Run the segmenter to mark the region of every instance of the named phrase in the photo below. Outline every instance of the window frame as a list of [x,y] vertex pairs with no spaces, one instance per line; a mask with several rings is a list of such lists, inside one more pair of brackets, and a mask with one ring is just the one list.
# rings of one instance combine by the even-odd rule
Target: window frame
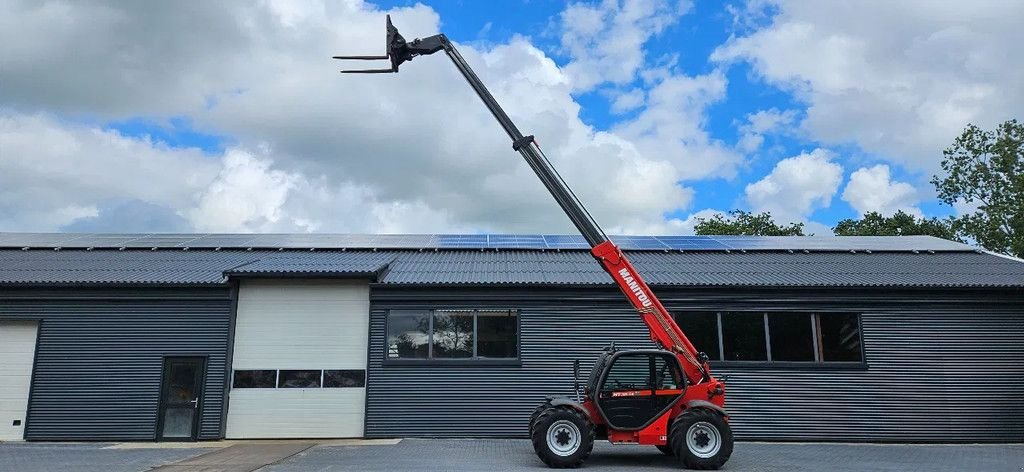
[[[767,361],[724,360],[723,314],[729,312],[745,312],[741,310],[709,310],[705,309],[681,310],[671,310],[674,321],[677,314],[689,311],[709,312],[713,311],[717,314],[718,332],[718,352],[721,360],[710,360],[709,364],[716,368],[786,369],[801,370],[867,370],[868,364],[863,333],[863,312],[837,310],[833,311],[820,311],[782,310],[776,311],[746,310],[745,313],[761,313],[764,326],[765,345]],[[812,326],[812,348],[814,352],[814,361],[776,361],[772,359],[771,346],[771,335],[767,316],[772,313],[805,313],[809,315]],[[821,335],[820,316],[826,316],[830,314],[851,314],[856,315],[860,350],[860,361],[824,361],[819,344]]]
[[[440,365],[451,366],[466,365],[470,366],[489,365],[500,365],[521,366],[522,334],[522,311],[514,308],[457,308],[407,308],[388,310],[384,312],[385,317],[382,352],[384,365],[416,365],[435,366]],[[436,312],[473,312],[473,356],[466,358],[438,358],[433,356],[434,332],[434,316]],[[417,312],[428,315],[428,336],[427,340],[428,352],[426,358],[402,358],[389,356],[388,338],[390,330],[392,313],[399,314],[407,314]],[[505,358],[478,357],[478,312],[506,312],[515,316],[516,321],[515,334],[515,357]]]
[[[368,381],[368,369],[364,368],[360,369],[344,368],[323,368],[319,369],[315,368],[301,369],[232,369],[230,390],[275,390],[326,389],[349,388],[365,388]],[[284,387],[280,386],[282,371],[319,371],[319,386],[315,387]],[[247,371],[269,371],[274,372],[274,381],[273,386],[261,387],[235,387],[235,374],[238,372],[245,372]],[[362,372],[363,378],[363,387],[325,387],[324,383],[327,371],[347,371]]]
[[[231,382],[230,390],[240,389],[244,390],[259,389],[269,389],[276,388],[279,376],[279,370],[275,369],[232,369]],[[236,386],[238,372],[274,372],[272,386],[267,387],[265,386]]]
[[[367,380],[367,373],[366,369],[323,369],[321,372],[321,388],[326,389],[337,389],[360,388],[366,388]],[[337,385],[327,386],[326,383],[328,371],[335,372],[360,372],[361,374],[360,381],[361,385],[349,386]]]

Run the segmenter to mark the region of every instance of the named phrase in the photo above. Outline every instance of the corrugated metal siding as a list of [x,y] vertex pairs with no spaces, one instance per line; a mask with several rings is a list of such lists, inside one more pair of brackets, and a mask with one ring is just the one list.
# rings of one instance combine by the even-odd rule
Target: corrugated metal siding
[[35,291],[7,290],[0,294],[0,317],[11,319],[41,319],[26,434],[28,440],[153,440],[155,436],[163,356],[208,356],[208,361],[199,432],[200,439],[215,439],[221,437],[231,300],[228,288],[204,290],[150,291],[135,289],[96,291],[63,291],[58,294]]
[[587,366],[611,339],[623,347],[651,347],[645,329],[623,322],[636,316],[627,310],[600,311],[583,314],[571,308],[552,306],[521,310],[521,365],[384,365],[385,311],[371,310],[371,333],[366,432],[366,437],[525,437],[529,414],[548,394],[571,394],[573,360],[580,357]]
[[717,369],[718,374],[728,375],[728,405],[738,437],[749,439],[778,440],[906,441],[951,443],[970,442],[1018,442],[1024,440],[1024,337],[1024,312],[1009,312],[864,313],[862,319],[864,346],[869,368],[861,371],[829,371]]
[[[716,367],[715,374],[728,376],[728,406],[737,438],[751,440],[986,442],[1024,441],[1024,327],[1022,293],[830,291],[689,291],[662,287],[656,289],[671,310],[808,310],[862,313],[867,370],[828,368],[791,369],[742,367]],[[613,290],[416,290],[378,289],[372,294],[367,436],[524,437],[529,413],[546,394],[571,394],[571,360],[580,358],[586,367],[610,340],[624,348],[650,347],[645,327]],[[385,313],[388,308],[447,308],[517,308],[521,310],[521,366],[384,364]]]

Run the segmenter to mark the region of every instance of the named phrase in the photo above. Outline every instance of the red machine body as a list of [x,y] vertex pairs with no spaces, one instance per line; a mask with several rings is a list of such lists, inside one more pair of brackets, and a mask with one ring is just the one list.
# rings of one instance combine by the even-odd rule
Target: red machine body
[[[649,330],[651,339],[661,347],[673,353],[678,357],[687,381],[687,387],[683,396],[674,406],[645,428],[635,431],[621,431],[608,428],[608,440],[614,443],[634,443],[648,445],[666,445],[670,421],[692,405],[710,403],[723,410],[725,405],[725,384],[712,376],[707,362],[700,359],[698,351],[690,342],[669,313],[620,249],[609,240],[593,248],[591,253],[609,274],[637,311]],[[598,410],[592,398],[587,397],[583,404],[597,424],[603,424],[603,416]],[[670,389],[666,390],[637,390],[635,395],[679,395],[680,390]]]

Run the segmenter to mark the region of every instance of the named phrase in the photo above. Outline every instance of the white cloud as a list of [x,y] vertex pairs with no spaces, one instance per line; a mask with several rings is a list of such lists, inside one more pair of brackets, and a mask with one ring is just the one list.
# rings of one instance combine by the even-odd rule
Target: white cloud
[[644,105],[646,97],[645,91],[639,87],[628,91],[614,94],[610,110],[612,113],[621,114],[638,108]]
[[868,212],[878,212],[888,217],[899,210],[918,216],[922,216],[920,209],[915,206],[920,200],[917,190],[909,183],[893,181],[891,177],[889,165],[880,164],[869,168],[861,168],[853,173],[842,195],[842,199],[847,202],[861,215]]
[[666,230],[662,233],[671,234],[680,234],[691,235],[695,233],[695,226],[703,219],[710,219],[716,216],[721,216],[726,217],[727,213],[715,209],[707,208],[689,214],[686,219],[671,219],[666,224]]
[[781,111],[775,108],[760,110],[746,116],[747,122],[739,126],[740,136],[737,146],[740,150],[749,153],[757,152],[763,144],[765,135],[776,133],[785,130],[794,123],[797,114],[796,110],[787,110]]
[[771,172],[759,181],[747,185],[745,191],[747,201],[755,212],[771,211],[774,220],[780,223],[803,222],[815,209],[828,207],[842,180],[842,167],[832,161],[833,154],[823,149],[816,149],[809,153],[805,153],[779,161]]
[[676,22],[693,7],[689,0],[605,0],[598,4],[575,3],[568,6],[561,14],[561,46],[571,58],[566,70],[575,91],[586,92],[603,83],[624,84],[632,82],[645,63],[644,45],[648,40]]
[[803,232],[805,235],[822,236],[835,236],[832,227],[815,221],[806,221],[804,223]]
[[266,152],[258,153],[232,149],[225,154],[220,171],[215,181],[198,195],[193,208],[186,212],[193,226],[200,231],[223,232],[310,232],[314,231],[394,233],[439,231],[448,228],[467,230],[451,222],[446,213],[432,210],[420,201],[381,201],[372,189],[350,182],[332,186],[325,178],[309,178],[302,174],[274,168],[273,162]]
[[198,207],[189,212],[189,217],[197,229],[204,232],[251,231],[267,230],[280,222],[283,216],[281,210],[288,195],[297,185],[300,179],[295,175],[279,170],[271,170],[269,162],[256,159],[250,154],[236,150],[231,150],[225,155],[222,168],[216,179],[199,196]]
[[[394,76],[340,76],[328,58],[335,54],[380,54],[384,11],[363,3],[320,4],[268,3],[259,4],[201,3],[159,7],[122,3],[51,2],[18,4],[0,19],[0,40],[13,46],[0,59],[0,105],[8,122],[40,122],[33,133],[11,130],[7,139],[32,143],[53,134],[75,138],[63,149],[23,145],[16,154],[5,149],[2,158],[24,161],[3,175],[9,194],[46,193],[36,200],[18,194],[0,201],[0,222],[5,230],[55,230],[70,223],[66,206],[95,207],[100,215],[83,215],[94,224],[115,224],[105,210],[126,207],[112,200],[133,202],[128,208],[158,207],[202,230],[273,231],[492,231],[569,232],[573,229],[483,106],[443,55],[415,60]],[[671,77],[655,88],[653,103],[631,128],[598,131],[581,122],[570,75],[523,37],[485,49],[459,45],[461,51],[524,132],[535,132],[551,160],[601,222],[625,233],[663,224],[664,216],[687,208],[694,194],[679,181],[723,171],[735,157],[703,131],[704,106],[724,96],[724,76]],[[49,118],[39,116],[86,114],[104,119],[188,117],[201,131],[231,136],[233,147],[224,154],[207,155]],[[423,5],[389,11],[407,39],[438,32],[438,15]],[[665,7],[641,3],[622,4],[613,21],[648,25],[642,17]],[[69,161],[97,155],[97,168],[61,177]],[[624,192],[635,187],[643,181],[643,192]]]
[[732,148],[711,137],[704,127],[707,107],[725,98],[727,81],[722,71],[716,70],[707,74],[695,76],[680,74],[671,74],[661,79],[648,93],[647,106],[633,120],[619,124],[613,131],[633,142],[642,155],[666,159],[675,164],[681,179],[697,179],[712,176],[732,177],[741,158]]
[[0,113],[0,191],[0,231],[38,231],[55,230],[80,218],[96,217],[102,202],[120,199],[132,199],[173,208],[187,208],[194,193],[213,180],[218,163],[194,149],[171,149],[144,139],[127,138],[115,132],[61,122],[41,114],[25,115]]
[[768,26],[731,40],[711,56],[716,61],[749,61],[760,78],[794,92],[808,107],[801,126],[813,138],[826,143],[855,143],[865,150],[927,173],[937,170],[941,154],[969,121],[987,127],[1016,115],[1024,106],[1024,67],[1024,48],[1010,46],[1024,43],[1024,28],[1019,27],[1024,14],[1024,3],[1000,1],[943,2],[923,1],[837,3],[781,0],[776,2],[752,2],[754,15],[762,15],[766,6],[777,7],[778,13]]

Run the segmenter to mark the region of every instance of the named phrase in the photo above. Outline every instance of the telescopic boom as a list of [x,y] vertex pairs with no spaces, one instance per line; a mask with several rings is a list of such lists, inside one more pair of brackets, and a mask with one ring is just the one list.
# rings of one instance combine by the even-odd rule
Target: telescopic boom
[[429,55],[443,50],[512,140],[512,148],[520,153],[591,247],[591,253],[611,276],[638,312],[648,327],[653,341],[680,357],[690,385],[711,381],[706,355],[697,351],[621,250],[611,242],[577,197],[550,163],[531,134],[524,136],[500,106],[456,48],[445,35],[439,34],[407,42],[392,24],[389,15],[387,21],[387,54],[383,56],[333,56],[337,60],[389,60],[391,67],[383,69],[343,70],[342,73],[397,73],[401,64],[421,55]]

